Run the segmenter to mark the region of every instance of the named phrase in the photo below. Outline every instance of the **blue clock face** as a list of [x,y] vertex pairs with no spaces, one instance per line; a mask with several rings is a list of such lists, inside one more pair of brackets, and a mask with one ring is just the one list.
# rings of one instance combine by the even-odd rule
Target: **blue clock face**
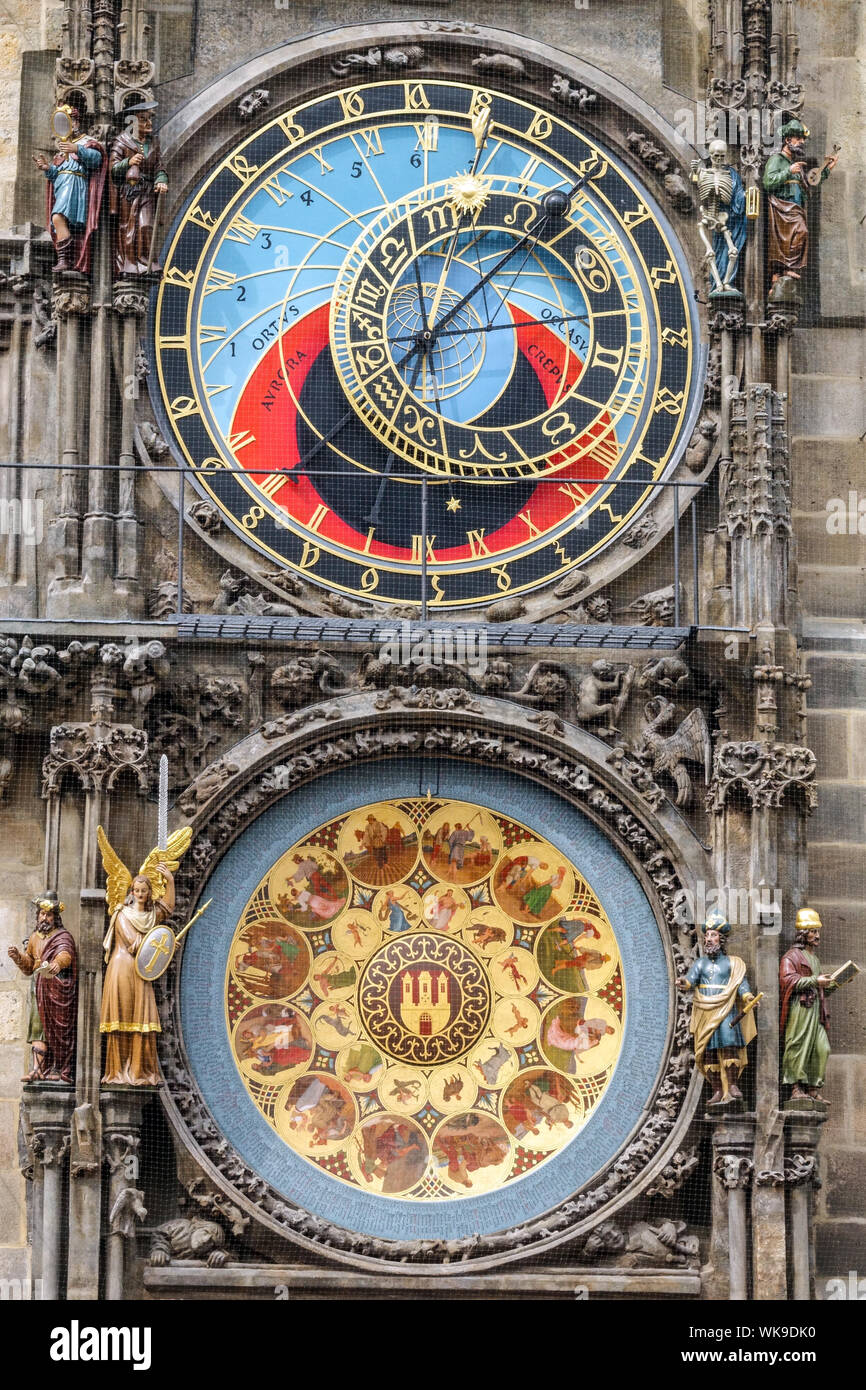
[[388,602],[466,606],[534,588],[595,557],[630,524],[675,460],[695,391],[695,315],[678,248],[653,202],[596,142],[536,106],[460,83],[393,81],[346,89],[307,103],[273,120],[226,157],[195,193],[173,228],[152,319],[154,405],[177,453],[227,520],[262,556],[342,593]]

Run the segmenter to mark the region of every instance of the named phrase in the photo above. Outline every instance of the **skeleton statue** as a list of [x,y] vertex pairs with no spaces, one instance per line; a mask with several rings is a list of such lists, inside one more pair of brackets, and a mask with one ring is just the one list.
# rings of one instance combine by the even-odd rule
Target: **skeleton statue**
[[706,249],[705,259],[709,268],[714,294],[739,294],[735,282],[739,258],[746,239],[745,191],[739,173],[727,163],[727,146],[723,140],[712,140],[709,145],[709,167],[699,160],[692,163],[691,177],[697,188],[700,204],[699,234]]

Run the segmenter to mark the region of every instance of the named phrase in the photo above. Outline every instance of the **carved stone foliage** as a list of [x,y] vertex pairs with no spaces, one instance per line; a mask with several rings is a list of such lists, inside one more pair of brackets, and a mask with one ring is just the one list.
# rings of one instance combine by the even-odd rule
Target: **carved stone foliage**
[[[94,60],[88,57],[64,56],[55,61],[55,83],[58,102],[65,102],[73,95],[83,102],[88,112],[93,112],[94,108],[93,82],[94,70]],[[89,47],[89,34],[86,45]]]
[[236,736],[231,731],[243,724],[245,687],[242,682],[230,678],[210,676],[200,673],[196,680],[168,684],[150,715],[149,724],[152,749],[156,758],[164,753],[168,756],[171,782],[176,786],[184,786],[198,776],[218,745],[233,741]]
[[713,1168],[716,1176],[723,1187],[728,1191],[750,1187],[754,1165],[752,1159],[736,1153],[718,1153],[714,1160]]
[[136,281],[120,279],[113,286],[113,306],[116,312],[122,316],[129,315],[140,317],[146,313],[148,302],[148,290],[144,288]]
[[59,724],[51,729],[49,752],[42,764],[43,783],[42,792],[43,797],[59,793],[65,772],[73,772],[83,790],[111,790],[121,772],[131,773],[137,781],[139,791],[146,792],[149,778],[148,739],[145,731],[127,724],[108,726],[93,723],[89,724]]
[[73,272],[65,272],[62,278],[56,278],[52,293],[52,313],[55,320],[65,318],[75,314],[88,315],[91,307],[90,286],[85,277],[77,275]]
[[708,797],[708,808],[717,813],[722,812],[732,791],[737,790],[745,794],[752,809],[781,806],[792,789],[801,789],[808,811],[817,805],[817,788],[815,784],[817,760],[812,750],[806,747],[781,742],[771,743],[754,740],[719,742],[714,752],[711,787]]
[[[406,711],[398,727],[356,727],[343,733],[325,726],[311,743],[310,724],[340,717],[339,705],[302,710],[277,722],[283,735],[291,726],[302,730],[303,743],[274,751],[282,761],[242,782],[236,778],[230,798],[206,804],[198,820],[194,845],[177,874],[178,916],[186,915],[240,824],[247,824],[292,788],[337,767],[415,753],[447,754],[514,770],[567,794],[601,824],[619,849],[638,863],[652,886],[671,935],[675,970],[684,968],[685,956],[677,942],[676,901],[685,889],[666,845],[660,841],[651,821],[641,819],[567,747],[556,753],[517,732],[496,727],[497,706],[480,703],[465,690],[413,690],[379,691],[374,704],[385,694]],[[688,1003],[678,996],[671,1053],[641,1131],[594,1181],[555,1212],[500,1233],[445,1242],[425,1240],[396,1241],[373,1238],[338,1227],[288,1202],[250,1169],[219,1132],[188,1069],[181,1042],[175,965],[157,988],[162,1019],[161,1056],[170,1108],[245,1212],[262,1216],[271,1228],[347,1255],[398,1263],[489,1262],[501,1254],[532,1249],[542,1243],[566,1239],[635,1183],[677,1131],[692,1071]],[[616,1255],[628,1262],[691,1265],[698,1249],[679,1222],[643,1223],[630,1226]],[[692,1155],[676,1148],[655,1182],[654,1192],[670,1193],[693,1171]]]
[[[72,641],[64,649],[36,642],[29,636],[22,637],[0,635],[0,728],[10,732],[21,732],[49,710],[76,700],[86,688],[88,677],[91,683],[91,702],[95,699],[95,682],[108,673],[118,693],[127,694],[138,707],[146,705],[158,683],[168,672],[164,645],[157,641],[127,644]],[[45,697],[50,694],[52,704],[48,705]]]
[[697,1169],[699,1165],[699,1155],[695,1147],[688,1150],[678,1150],[646,1191],[647,1196],[671,1197],[678,1191]]

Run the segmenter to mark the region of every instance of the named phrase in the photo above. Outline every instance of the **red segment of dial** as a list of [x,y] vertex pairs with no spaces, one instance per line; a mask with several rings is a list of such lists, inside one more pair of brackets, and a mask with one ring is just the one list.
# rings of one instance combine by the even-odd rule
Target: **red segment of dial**
[[[231,425],[232,433],[253,436],[238,459],[253,483],[263,484],[281,469],[290,469],[299,462],[297,398],[318,355],[329,348],[329,305],[325,304],[290,326],[259,362],[242,393]],[[559,524],[575,511],[582,497],[591,495],[592,486],[566,488],[569,477],[608,477],[615,454],[608,417],[565,450],[551,456],[551,465],[557,469],[556,482],[539,484],[519,514],[485,537],[485,546],[492,555],[515,549]],[[302,472],[294,482],[287,477],[281,485],[267,488],[270,501],[302,528],[309,528],[323,540],[369,557],[404,562],[412,561],[410,549],[372,542],[328,508],[308,476]],[[517,326],[518,347],[538,377],[548,407],[569,391],[582,372],[582,361],[556,333],[542,325],[525,326],[524,313],[509,306]],[[452,563],[473,558],[469,544],[435,551],[438,562]],[[598,449],[580,456],[594,435],[599,441]],[[572,456],[572,466],[562,467]]]

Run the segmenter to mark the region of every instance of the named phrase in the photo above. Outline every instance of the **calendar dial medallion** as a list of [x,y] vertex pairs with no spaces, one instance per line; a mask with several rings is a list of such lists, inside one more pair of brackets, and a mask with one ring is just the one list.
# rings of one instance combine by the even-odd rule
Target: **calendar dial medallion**
[[[227,522],[262,558],[332,590],[385,603],[418,603],[423,593],[432,608],[460,608],[531,590],[593,560],[629,527],[652,498],[652,485],[676,467],[697,391],[695,310],[682,254],[660,210],[627,170],[579,129],[524,101],[467,83],[402,80],[356,86],[313,99],[274,119],[232,151],[195,192],[172,230],[151,320],[153,406],[176,454]],[[473,124],[483,110],[491,112],[483,146],[477,152]]]

